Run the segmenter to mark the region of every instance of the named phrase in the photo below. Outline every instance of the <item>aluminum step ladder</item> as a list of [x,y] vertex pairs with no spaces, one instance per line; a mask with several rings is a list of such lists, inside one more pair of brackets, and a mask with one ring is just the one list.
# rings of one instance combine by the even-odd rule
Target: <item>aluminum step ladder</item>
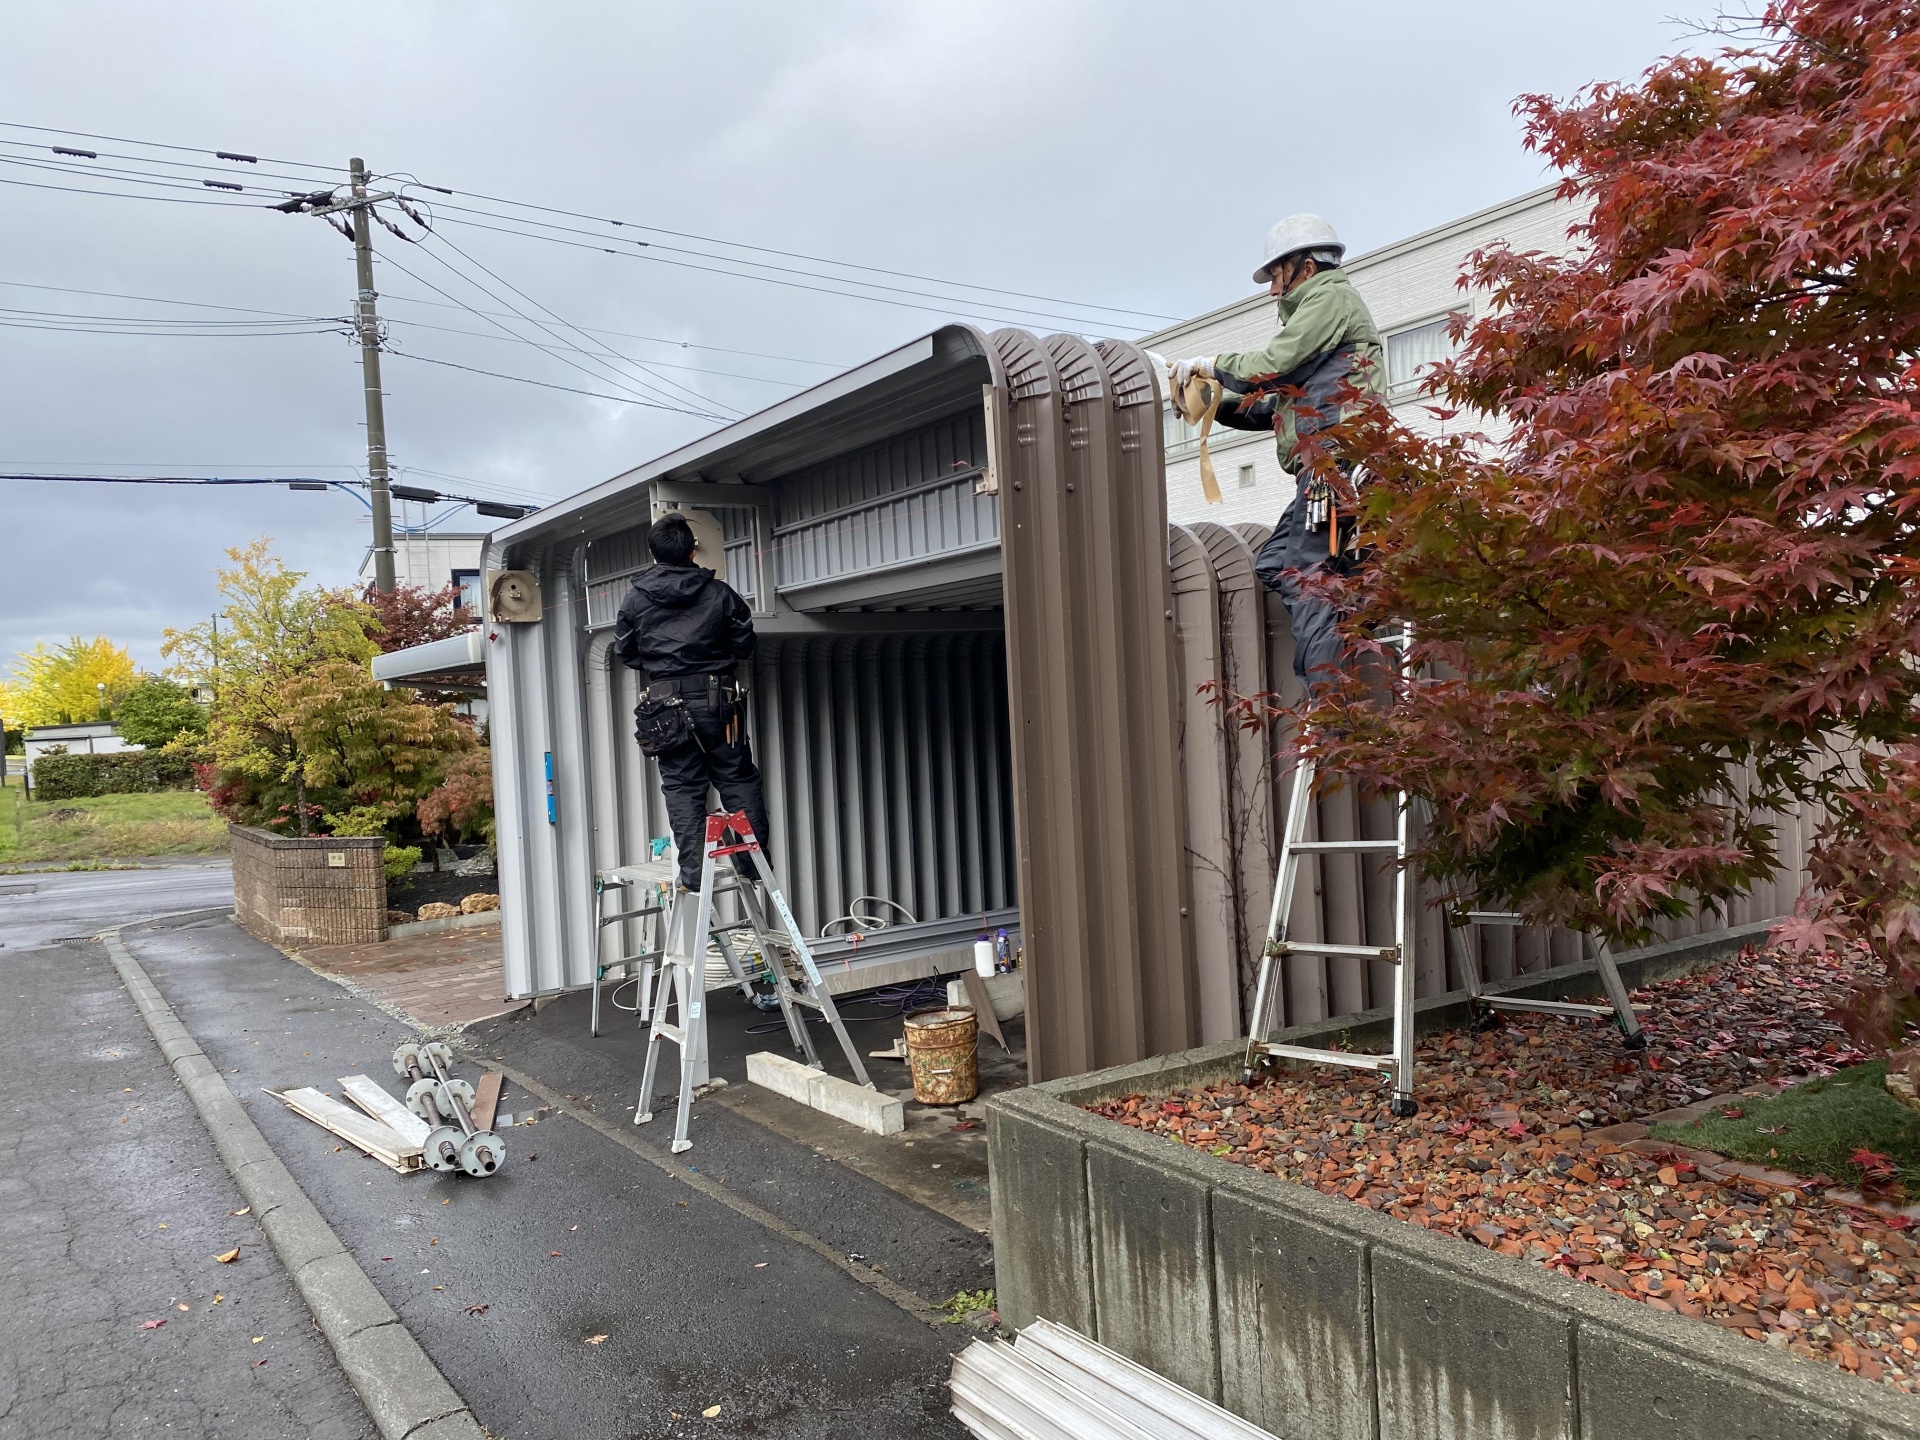
[[[1258,976],[1243,1076],[1249,1082],[1262,1058],[1284,1059],[1375,1071],[1389,1076],[1391,1087],[1390,1111],[1401,1118],[1415,1114],[1413,1049],[1415,973],[1410,915],[1411,885],[1405,862],[1409,846],[1409,797],[1401,791],[1395,797],[1395,838],[1388,840],[1309,841],[1303,838],[1317,776],[1316,762],[1303,756],[1296,770],[1286,818],[1267,935]],[[1347,1052],[1268,1041],[1287,958],[1295,954],[1383,961],[1393,966],[1392,1047],[1388,1053]],[[1326,854],[1390,854],[1396,859],[1393,944],[1373,946],[1292,940],[1288,933],[1300,862],[1308,856]]]
[[1447,911],[1447,940],[1454,948],[1471,1001],[1477,1012],[1510,1011],[1548,1014],[1572,1018],[1612,1018],[1620,1028],[1622,1048],[1630,1051],[1644,1049],[1647,1042],[1636,1013],[1649,1007],[1632,1003],[1606,939],[1582,933],[1583,959],[1592,959],[1608,1000],[1605,1004],[1486,995],[1477,955],[1466,934],[1469,928],[1479,926],[1516,927],[1526,923],[1521,915],[1512,912],[1465,909]]
[[[707,817],[699,890],[674,892],[666,921],[667,937],[656,986],[642,981],[642,1003],[652,1014],[635,1124],[653,1120],[654,1085],[663,1040],[679,1046],[681,1078],[671,1150],[676,1154],[691,1147],[687,1135],[691,1102],[697,1090],[709,1083],[704,996],[705,959],[710,941],[719,943],[732,960],[732,935],[744,929],[753,933],[791,1037],[811,1068],[823,1069],[806,1023],[806,1010],[818,1011],[834,1032],[860,1085],[874,1088],[746,815],[740,812]],[[738,897],[744,919],[715,925],[714,899],[725,892]],[[736,856],[750,855],[757,876],[741,874]],[[779,917],[780,931],[772,928],[761,900],[762,893]],[[729,829],[739,837],[735,844],[725,841]],[[678,1019],[667,1021],[670,1003]]]

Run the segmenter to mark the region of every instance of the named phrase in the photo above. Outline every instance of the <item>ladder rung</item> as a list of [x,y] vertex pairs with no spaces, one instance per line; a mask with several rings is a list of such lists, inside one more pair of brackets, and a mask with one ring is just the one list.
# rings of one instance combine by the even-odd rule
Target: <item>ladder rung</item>
[[655,1032],[655,1038],[670,1040],[684,1049],[686,1042],[684,1029],[680,1026],[661,1022]]
[[1270,1042],[1259,1042],[1253,1047],[1259,1052],[1273,1057],[1387,1072],[1395,1067],[1395,1059],[1390,1055],[1342,1052]]
[[1288,953],[1360,958],[1398,963],[1399,957],[1398,947],[1374,947],[1344,944],[1313,942],[1279,941],[1274,944],[1275,953]]
[[598,917],[598,924],[603,927],[626,920],[664,913],[664,907],[655,906]]
[[[1593,1003],[1490,997],[1482,996],[1479,1001],[1488,1008],[1554,1014],[1582,1015],[1611,1018],[1617,1015],[1611,1003]],[[1646,1012],[1651,1008],[1646,1002],[1634,1002],[1631,1007],[1635,1012]]]
[[1350,840],[1346,841],[1305,841],[1295,842],[1287,848],[1294,853],[1347,853],[1370,852],[1396,852],[1400,849],[1398,840]]

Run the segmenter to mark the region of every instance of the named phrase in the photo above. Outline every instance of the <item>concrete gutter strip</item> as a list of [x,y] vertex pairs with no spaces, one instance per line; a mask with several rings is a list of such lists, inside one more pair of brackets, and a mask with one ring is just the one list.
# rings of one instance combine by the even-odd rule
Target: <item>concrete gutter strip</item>
[[109,956],[253,1212],[385,1440],[484,1440],[484,1432],[467,1406],[403,1324],[275,1154],[214,1067],[120,939],[118,928],[101,934]]

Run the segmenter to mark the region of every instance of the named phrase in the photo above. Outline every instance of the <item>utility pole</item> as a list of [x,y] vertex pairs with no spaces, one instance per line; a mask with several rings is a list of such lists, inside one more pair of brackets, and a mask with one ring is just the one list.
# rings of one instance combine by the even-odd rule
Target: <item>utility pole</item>
[[367,189],[367,171],[362,158],[350,159],[353,236],[356,260],[357,290],[354,315],[361,346],[376,589],[388,593],[395,588],[395,563],[380,361],[380,346],[373,275],[371,231],[373,220]]

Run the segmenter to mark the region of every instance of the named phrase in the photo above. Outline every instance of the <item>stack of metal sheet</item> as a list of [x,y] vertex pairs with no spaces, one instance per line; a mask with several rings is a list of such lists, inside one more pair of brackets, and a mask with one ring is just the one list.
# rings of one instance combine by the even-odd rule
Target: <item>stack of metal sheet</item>
[[1015,1343],[979,1340],[956,1356],[950,1386],[953,1414],[975,1435],[987,1440],[1276,1440],[1267,1432],[1065,1327],[1040,1318],[1021,1331]]

